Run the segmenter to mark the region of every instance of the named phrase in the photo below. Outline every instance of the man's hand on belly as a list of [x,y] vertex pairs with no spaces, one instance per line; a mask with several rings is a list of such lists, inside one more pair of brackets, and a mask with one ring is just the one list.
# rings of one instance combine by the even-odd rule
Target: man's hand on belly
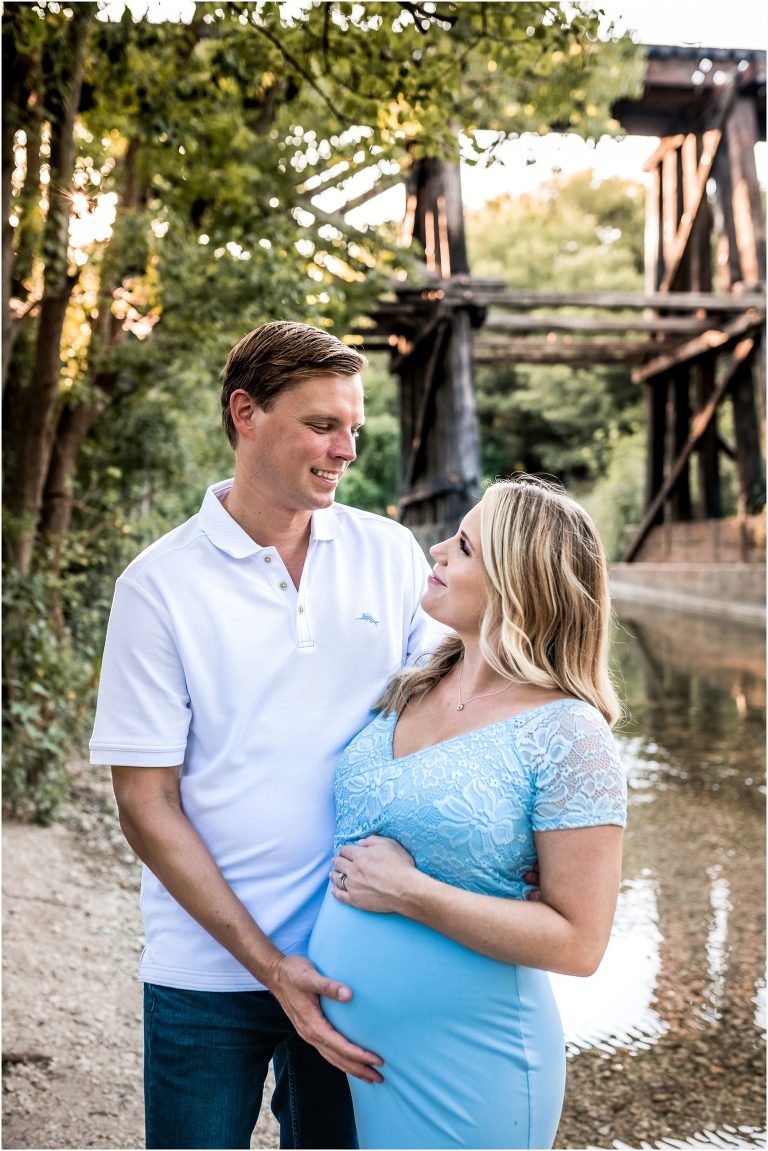
[[352,1043],[332,1027],[323,1014],[320,1005],[320,996],[346,1003],[352,998],[352,990],[345,985],[321,975],[309,960],[300,956],[283,955],[276,963],[270,976],[264,981],[280,1003],[301,1037],[316,1048],[326,1060],[346,1073],[369,1083],[383,1082],[383,1078],[376,1068],[382,1065],[380,1057]]

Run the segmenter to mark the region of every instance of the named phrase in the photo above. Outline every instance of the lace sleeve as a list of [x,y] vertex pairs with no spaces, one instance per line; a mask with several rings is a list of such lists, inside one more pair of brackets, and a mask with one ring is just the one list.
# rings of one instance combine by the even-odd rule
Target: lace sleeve
[[578,703],[544,716],[530,733],[535,788],[533,803],[533,830],[569,829],[610,824],[626,826],[626,780],[614,738],[602,716],[588,704]]

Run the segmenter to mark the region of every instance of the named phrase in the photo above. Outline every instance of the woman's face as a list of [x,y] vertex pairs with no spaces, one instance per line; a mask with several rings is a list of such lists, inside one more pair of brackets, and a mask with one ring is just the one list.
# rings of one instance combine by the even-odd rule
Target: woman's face
[[424,609],[430,616],[462,635],[479,633],[480,622],[487,603],[487,585],[480,544],[481,507],[479,503],[463,518],[456,535],[432,547],[430,553],[435,563],[421,602]]

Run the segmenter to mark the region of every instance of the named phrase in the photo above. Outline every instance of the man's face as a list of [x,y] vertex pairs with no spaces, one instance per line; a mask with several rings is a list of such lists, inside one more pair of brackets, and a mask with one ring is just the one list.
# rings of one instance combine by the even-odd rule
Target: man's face
[[364,402],[361,378],[358,374],[312,377],[281,393],[270,411],[255,410],[253,424],[253,434],[238,445],[238,467],[244,465],[250,482],[274,507],[289,511],[310,511],[332,505],[340,478],[356,456],[355,439],[364,419]]

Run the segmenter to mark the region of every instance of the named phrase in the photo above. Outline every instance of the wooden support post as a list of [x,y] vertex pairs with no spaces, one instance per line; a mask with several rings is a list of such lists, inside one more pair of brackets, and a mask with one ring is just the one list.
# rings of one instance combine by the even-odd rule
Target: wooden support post
[[676,150],[667,152],[663,158],[661,166],[661,208],[662,212],[661,225],[663,270],[662,285],[667,285],[660,290],[668,290],[668,272],[675,259],[677,228],[681,213],[680,205],[679,152]]
[[[669,415],[670,425],[668,439],[670,455],[670,468],[681,453],[688,437],[690,421],[689,374],[687,367],[681,367],[672,374],[669,389]],[[691,501],[689,467],[686,461],[670,499],[670,517],[673,521],[686,522],[691,520]]]
[[472,319],[478,308],[473,302],[446,296],[451,284],[469,275],[458,162],[427,158],[415,161],[409,175],[408,222],[412,238],[421,245],[428,270],[435,279],[421,295],[412,317],[412,350],[392,363],[400,379],[402,439],[402,463],[399,513],[401,521],[409,526],[425,548],[456,529],[458,522],[479,497],[479,438],[474,389]]
[[766,268],[765,219],[756,170],[754,148],[758,139],[756,107],[753,100],[743,98],[736,101],[729,123],[729,156],[732,192],[732,208],[741,273],[740,281],[749,287],[765,280]]
[[[722,515],[719,457],[720,442],[716,423],[713,422],[701,435],[697,450],[698,462],[698,512],[701,519],[716,519]],[[697,408],[697,413],[705,410],[715,390],[715,364],[710,360],[695,365]]]
[[712,420],[719,404],[731,386],[741,365],[752,354],[755,344],[754,339],[745,339],[740,342],[734,350],[731,368],[720,382],[706,406],[694,419],[689,437],[677,458],[669,475],[650,503],[645,516],[623,558],[623,562],[631,562],[636,556],[652,527],[657,523],[665,501],[677,483],[693,451]]
[[661,279],[662,252],[661,243],[661,171],[658,164],[651,169],[651,178],[647,187],[645,217],[644,254],[645,294],[650,295],[656,292]]
[[715,217],[717,237],[717,258],[718,290],[731,292],[733,284],[740,281],[741,273],[735,227],[731,206],[733,197],[729,153],[729,141],[726,135],[718,150],[713,167],[713,175],[715,182]]
[[751,358],[741,363],[736,373],[731,390],[736,447],[736,462],[739,481],[739,514],[744,515],[758,512],[765,506],[765,479],[762,466],[759,427],[755,401],[752,362]]
[[[667,407],[667,383],[665,379],[654,379],[649,383],[646,393],[646,410],[647,442],[645,508],[652,504],[663,485],[666,453]],[[654,524],[663,522],[663,509],[660,505],[653,521]]]

